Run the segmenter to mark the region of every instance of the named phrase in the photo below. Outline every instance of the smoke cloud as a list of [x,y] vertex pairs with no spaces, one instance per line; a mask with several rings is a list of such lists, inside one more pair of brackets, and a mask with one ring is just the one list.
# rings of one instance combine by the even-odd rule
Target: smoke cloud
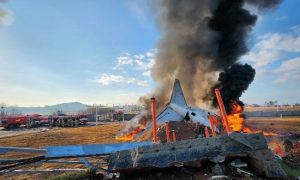
[[259,10],[264,10],[273,8],[280,3],[280,0],[200,0],[180,0],[176,1],[170,0],[158,1],[155,6],[158,13],[158,24],[162,32],[162,36],[158,45],[158,52],[155,65],[153,66],[151,74],[158,85],[153,95],[163,104],[167,103],[169,98],[173,82],[175,77],[179,79],[186,96],[187,100],[191,105],[206,106],[210,103],[207,97],[211,96],[211,88],[214,87],[217,81],[217,74],[227,69],[237,62],[241,56],[249,51],[246,44],[248,36],[257,20],[257,16],[244,9],[245,3],[255,7]]
[[[156,89],[150,94],[140,98],[140,101],[145,105],[145,109],[150,114],[150,96],[156,96],[158,112],[162,110],[169,101],[173,83],[175,78],[179,79],[188,103],[193,106],[211,107],[214,103],[213,97],[212,88],[217,87],[221,88],[221,93],[226,97],[225,106],[229,107],[229,102],[234,100],[240,104],[239,98],[253,80],[256,71],[249,65],[236,64],[241,56],[248,52],[247,43],[248,36],[257,20],[257,16],[246,9],[246,5],[256,8],[259,11],[273,9],[282,1],[278,0],[175,0],[165,0],[161,1],[154,1],[154,8],[157,15],[157,22],[161,32],[162,36],[157,46],[158,51],[155,63],[151,71],[151,75],[157,84]],[[223,71],[218,79],[218,74]],[[231,108],[227,108],[229,112]]]
[[217,46],[216,39],[218,35],[207,26],[212,16],[212,12],[216,7],[214,1],[209,0],[197,1],[199,0],[183,1],[176,1],[168,0],[166,1],[160,1],[156,6],[159,14],[158,19],[158,23],[163,35],[158,45],[158,52],[155,65],[152,69],[151,75],[158,84],[157,89],[153,92],[158,102],[168,103],[168,102],[174,79],[177,78],[179,79],[186,96],[187,101],[193,105],[203,105],[202,97],[210,91],[210,84],[214,82],[215,75],[211,73],[211,69],[210,67],[213,60],[213,55],[217,53]]

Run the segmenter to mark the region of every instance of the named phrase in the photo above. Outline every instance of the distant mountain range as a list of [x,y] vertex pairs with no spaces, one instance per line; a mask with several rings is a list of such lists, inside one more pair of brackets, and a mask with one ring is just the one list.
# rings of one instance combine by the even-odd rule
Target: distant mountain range
[[65,113],[75,113],[86,109],[90,106],[81,103],[79,102],[72,102],[68,103],[64,103],[53,105],[48,105],[40,107],[23,107],[13,106],[9,106],[5,108],[5,111],[10,114],[11,113],[19,113],[19,112],[23,114],[51,114],[59,110],[63,111]]

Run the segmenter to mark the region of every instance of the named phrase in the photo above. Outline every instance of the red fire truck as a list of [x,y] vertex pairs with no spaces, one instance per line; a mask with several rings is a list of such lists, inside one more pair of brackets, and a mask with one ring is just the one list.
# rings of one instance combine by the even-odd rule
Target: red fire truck
[[28,128],[31,128],[45,125],[61,127],[71,127],[86,124],[88,119],[87,115],[82,114],[76,115],[64,115],[66,114],[50,115],[51,116],[45,115],[34,114],[32,115],[7,115],[0,117],[0,121],[2,126],[7,129],[10,128],[16,128],[22,126],[20,125],[24,125]]
[[49,117],[48,115],[44,115],[34,114],[32,115],[28,115],[26,121],[26,127],[29,128],[35,127],[48,124],[49,122]]
[[58,114],[59,115],[55,115],[49,116],[49,126],[66,127],[71,127],[81,125],[85,125],[87,123],[88,117],[85,115],[84,114],[74,115]]
[[88,120],[87,116],[82,114],[76,115],[68,115],[61,113],[60,114],[52,115],[48,116],[35,114],[27,117],[26,126],[29,128],[44,125],[48,125],[51,127],[55,126],[60,127],[70,127],[77,126],[82,124],[86,124],[87,120]]
[[22,125],[25,125],[27,120],[27,116],[21,115],[6,115],[1,117],[1,125],[5,128],[11,128],[18,127]]

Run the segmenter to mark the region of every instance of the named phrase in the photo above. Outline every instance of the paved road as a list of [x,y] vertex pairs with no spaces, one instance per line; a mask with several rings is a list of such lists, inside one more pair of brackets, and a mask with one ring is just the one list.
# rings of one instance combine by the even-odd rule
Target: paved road
[[48,128],[44,127],[36,128],[32,128],[30,129],[23,127],[12,129],[5,129],[2,127],[0,127],[0,138],[11,136],[13,136],[23,134],[38,132],[46,130],[48,130]]
[[[31,128],[30,129],[23,127],[16,128],[10,129],[5,129],[2,127],[0,127],[0,138],[11,136],[13,136],[23,134],[39,132],[44,131],[55,129],[56,129],[56,127],[52,128],[48,128],[47,126],[43,127]],[[97,124],[94,122],[88,122],[86,125],[80,126],[79,127],[91,126],[95,126]],[[112,122],[98,122],[98,127],[99,125],[108,124]],[[58,128],[60,128],[59,126]]]

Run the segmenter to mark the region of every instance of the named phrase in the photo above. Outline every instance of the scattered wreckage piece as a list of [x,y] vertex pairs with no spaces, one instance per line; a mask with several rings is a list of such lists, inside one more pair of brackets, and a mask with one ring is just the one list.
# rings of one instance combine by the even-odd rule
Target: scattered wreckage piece
[[0,154],[4,154],[10,152],[23,152],[27,153],[40,154],[46,158],[47,159],[51,159],[67,157],[80,157],[89,156],[104,155],[108,155],[117,151],[119,151],[131,149],[141,146],[151,145],[153,143],[149,141],[145,141],[147,142],[135,142],[127,143],[105,144],[94,144],[76,145],[54,146],[46,146],[41,149],[36,148],[16,147],[1,147],[0,145]]
[[248,164],[244,162],[239,159],[237,159],[235,160],[230,163],[229,164],[230,169],[235,173],[243,176],[253,177],[254,179],[255,175],[249,172]]
[[8,152],[19,152],[34,153],[46,153],[46,149],[31,148],[21,147],[0,147],[0,154],[4,154]]
[[[0,154],[4,154],[10,152],[23,152],[36,154],[36,156],[30,158],[18,159],[0,159],[0,174],[11,172],[18,173],[27,172],[27,170],[11,170],[14,168],[25,165],[36,163],[42,163],[54,161],[56,159],[74,157],[80,157],[81,162],[86,165],[87,169],[94,169],[97,171],[106,172],[107,170],[100,167],[95,168],[88,160],[82,157],[96,156],[106,161],[107,161],[108,157],[106,156],[120,150],[125,150],[132,149],[138,147],[152,144],[152,142],[136,142],[134,143],[130,143],[108,144],[95,144],[79,145],[57,146],[51,146],[43,147],[43,149],[32,148],[10,147],[0,147]],[[44,172],[46,173],[49,171],[37,170],[39,171],[31,171],[34,172],[40,173]],[[74,162],[62,161],[59,163],[76,163]],[[64,171],[64,169],[60,169],[59,171]]]
[[18,174],[25,173],[29,174],[44,173],[54,173],[71,172],[85,172],[86,170],[87,169],[76,168],[78,169],[66,168],[62,168],[60,169],[39,169],[35,170],[29,169],[21,169],[9,170],[3,171],[0,173],[13,174]]
[[53,158],[74,157],[93,156],[102,155],[106,155],[119,151],[133,149],[142,146],[150,145],[153,143],[151,142],[130,142],[132,143],[128,143],[108,144],[96,144],[76,145],[56,146],[51,146],[43,147],[47,150],[45,156],[45,157],[49,159]]
[[222,163],[227,159],[241,158],[245,158],[249,159],[250,167],[256,175],[271,178],[286,178],[286,174],[274,157],[272,153],[268,148],[265,138],[262,134],[253,134],[233,133],[228,136],[219,136],[215,138],[201,138],[189,140],[183,140],[176,143],[156,144],[149,146],[143,146],[128,150],[121,151],[111,154],[108,164],[108,171],[113,172],[118,172],[122,173],[135,172],[146,169],[155,169],[173,167],[180,167],[198,164],[201,168],[201,162],[207,160],[217,164]]

